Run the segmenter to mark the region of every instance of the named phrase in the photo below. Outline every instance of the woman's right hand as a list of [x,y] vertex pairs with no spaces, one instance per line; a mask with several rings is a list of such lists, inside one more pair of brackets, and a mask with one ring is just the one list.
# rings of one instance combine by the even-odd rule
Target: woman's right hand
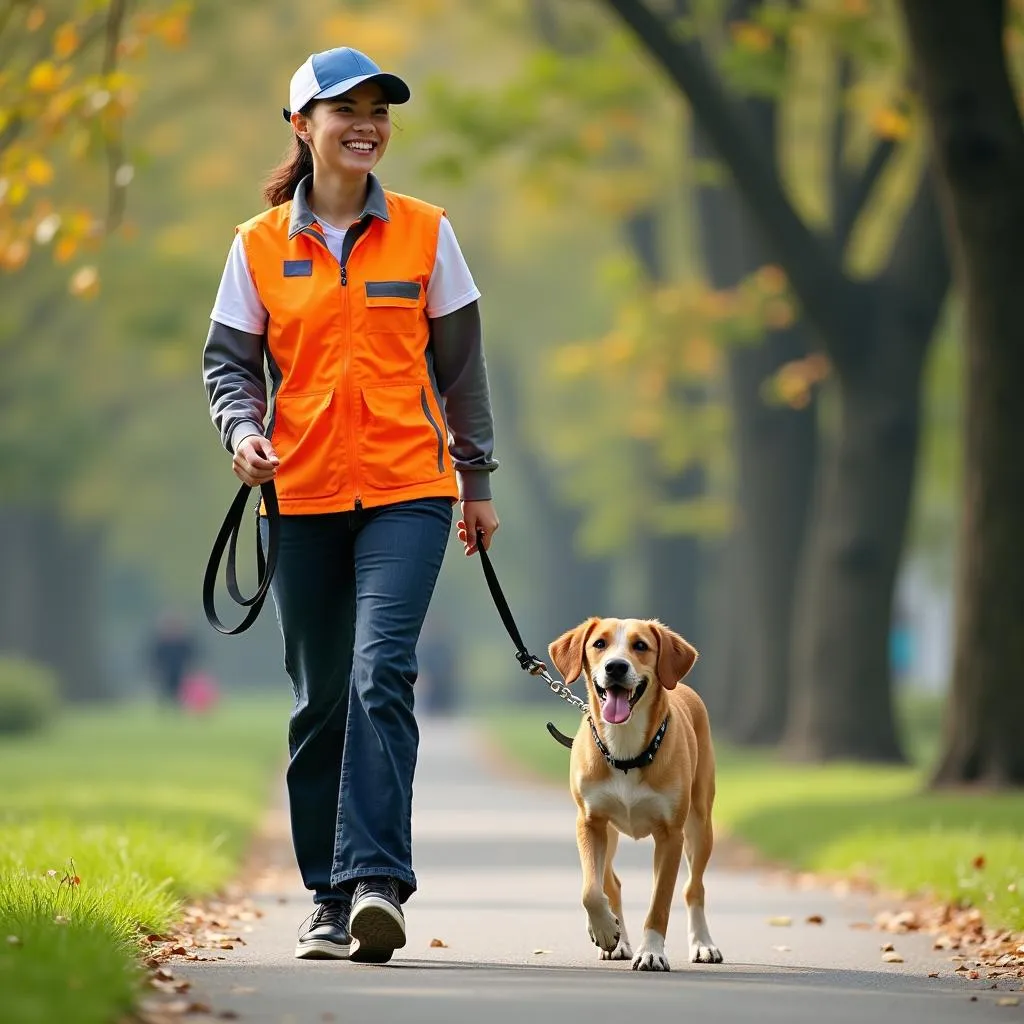
[[255,487],[275,477],[279,464],[279,460],[269,440],[261,435],[254,434],[244,437],[238,446],[233,457],[233,471],[238,478],[251,487]]

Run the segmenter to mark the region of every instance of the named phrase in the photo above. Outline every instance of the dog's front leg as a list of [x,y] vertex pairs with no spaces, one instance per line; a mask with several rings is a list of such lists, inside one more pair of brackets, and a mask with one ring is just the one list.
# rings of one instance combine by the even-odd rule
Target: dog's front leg
[[680,829],[665,827],[655,832],[654,871],[654,883],[650,908],[645,922],[643,939],[632,962],[633,969],[643,971],[668,971],[670,967],[665,951],[665,942],[673,895],[683,851],[683,836]]
[[581,810],[577,816],[577,842],[583,877],[582,902],[588,916],[588,931],[593,942],[604,951],[610,952],[616,948],[620,934],[620,924],[613,913],[603,885],[608,844],[608,825],[605,819],[589,817]]

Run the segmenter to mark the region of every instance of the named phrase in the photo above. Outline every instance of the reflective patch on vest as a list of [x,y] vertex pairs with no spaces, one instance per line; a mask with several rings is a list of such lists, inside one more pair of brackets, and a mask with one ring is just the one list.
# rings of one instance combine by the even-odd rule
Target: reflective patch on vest
[[418,281],[366,281],[365,286],[367,298],[386,298],[419,299],[421,286]]
[[313,268],[313,260],[283,260],[283,277],[299,277],[312,276]]

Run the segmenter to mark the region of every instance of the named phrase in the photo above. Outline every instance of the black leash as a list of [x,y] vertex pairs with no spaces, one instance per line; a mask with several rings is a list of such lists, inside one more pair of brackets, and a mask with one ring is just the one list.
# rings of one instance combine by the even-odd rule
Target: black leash
[[[545,664],[526,648],[507,601],[502,591],[492,564],[483,544],[483,532],[477,531],[477,547],[488,588],[503,624],[517,649],[516,658],[523,670],[542,677],[554,693],[588,717],[589,711],[587,704],[573,693],[566,684],[554,680],[549,673]],[[571,749],[574,740],[559,731],[552,723],[547,722],[547,730],[557,742]]]
[[[268,521],[268,546],[265,554],[259,529],[258,504],[256,510],[257,589],[249,599],[242,595],[238,586],[236,568],[237,541],[251,488],[247,483],[241,485],[225,517],[214,543],[204,576],[203,587],[203,604],[207,620],[214,629],[225,635],[236,635],[249,628],[259,615],[268,592],[277,562],[280,534],[280,513],[274,482],[271,480],[259,485]],[[232,628],[225,626],[216,613],[214,598],[215,583],[226,548],[228,557],[225,568],[225,581],[228,592],[235,604],[249,609],[240,624]]]

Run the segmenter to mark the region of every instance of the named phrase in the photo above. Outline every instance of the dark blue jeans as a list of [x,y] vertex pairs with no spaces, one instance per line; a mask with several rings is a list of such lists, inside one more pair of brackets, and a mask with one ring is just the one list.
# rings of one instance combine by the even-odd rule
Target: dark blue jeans
[[[403,902],[417,889],[411,854],[411,798],[419,735],[414,713],[413,685],[417,677],[416,646],[441,565],[451,527],[452,503],[440,497],[345,513],[282,516],[280,552],[272,589],[284,642],[285,667],[294,687],[295,703],[289,726],[290,761],[287,776],[293,844],[304,883],[319,903],[351,892],[360,876],[388,876],[396,880]],[[266,521],[260,523],[266,543]]]

